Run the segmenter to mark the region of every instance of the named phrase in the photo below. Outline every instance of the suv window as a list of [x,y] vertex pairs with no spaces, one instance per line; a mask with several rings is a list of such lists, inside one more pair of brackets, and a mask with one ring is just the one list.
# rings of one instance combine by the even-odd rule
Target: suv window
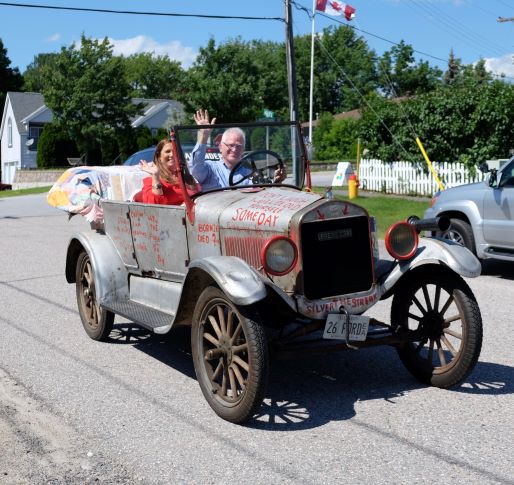
[[514,162],[512,162],[502,171],[501,175],[501,179],[499,185],[501,187],[514,187]]

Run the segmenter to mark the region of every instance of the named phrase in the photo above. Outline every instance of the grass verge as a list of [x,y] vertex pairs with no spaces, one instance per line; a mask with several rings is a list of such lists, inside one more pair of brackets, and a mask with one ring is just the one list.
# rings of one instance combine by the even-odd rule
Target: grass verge
[[43,187],[37,187],[25,189],[15,190],[4,190],[0,191],[0,198],[4,198],[17,196],[24,195],[37,194],[47,192],[50,190],[51,186],[47,186]]
[[[429,206],[429,202],[425,200],[420,200],[401,198],[393,196],[380,195],[366,196],[360,196],[350,201],[348,197],[335,194],[335,198],[339,200],[349,201],[365,208],[371,216],[376,217],[378,238],[383,239],[388,228],[394,223],[402,220],[406,220],[409,216],[415,215],[422,219],[425,211]],[[314,191],[318,193],[323,193],[325,189],[315,188]]]

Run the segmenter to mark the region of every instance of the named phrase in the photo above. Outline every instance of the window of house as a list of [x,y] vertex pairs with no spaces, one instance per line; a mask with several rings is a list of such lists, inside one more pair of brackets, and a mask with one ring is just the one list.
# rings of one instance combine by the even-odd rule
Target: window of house
[[28,140],[32,139],[35,141],[29,146],[28,147],[29,151],[36,151],[37,149],[38,141],[41,135],[44,125],[45,124],[40,123],[38,124],[30,124],[29,127],[29,133]]
[[12,121],[10,117],[8,120],[8,147],[12,147],[13,145],[12,125]]

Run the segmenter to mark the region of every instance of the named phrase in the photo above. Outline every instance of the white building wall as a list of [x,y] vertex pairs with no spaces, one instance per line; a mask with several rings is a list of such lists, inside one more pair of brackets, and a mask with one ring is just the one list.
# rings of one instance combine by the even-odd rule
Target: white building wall
[[[0,134],[1,138],[1,153],[2,183],[11,184],[13,180],[15,170],[21,166],[20,147],[20,136],[10,101],[7,106],[7,113],[2,133]],[[8,147],[8,120],[11,119],[12,125],[12,146]]]

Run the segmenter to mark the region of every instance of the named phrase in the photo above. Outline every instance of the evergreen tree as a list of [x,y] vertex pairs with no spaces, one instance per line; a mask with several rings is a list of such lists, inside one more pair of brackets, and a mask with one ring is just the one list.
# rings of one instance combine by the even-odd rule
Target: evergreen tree
[[0,37],[0,109],[3,111],[6,94],[9,91],[18,91],[22,89],[23,79],[17,67],[13,68],[11,67],[11,61],[7,54],[7,50],[4,46],[2,39]]

